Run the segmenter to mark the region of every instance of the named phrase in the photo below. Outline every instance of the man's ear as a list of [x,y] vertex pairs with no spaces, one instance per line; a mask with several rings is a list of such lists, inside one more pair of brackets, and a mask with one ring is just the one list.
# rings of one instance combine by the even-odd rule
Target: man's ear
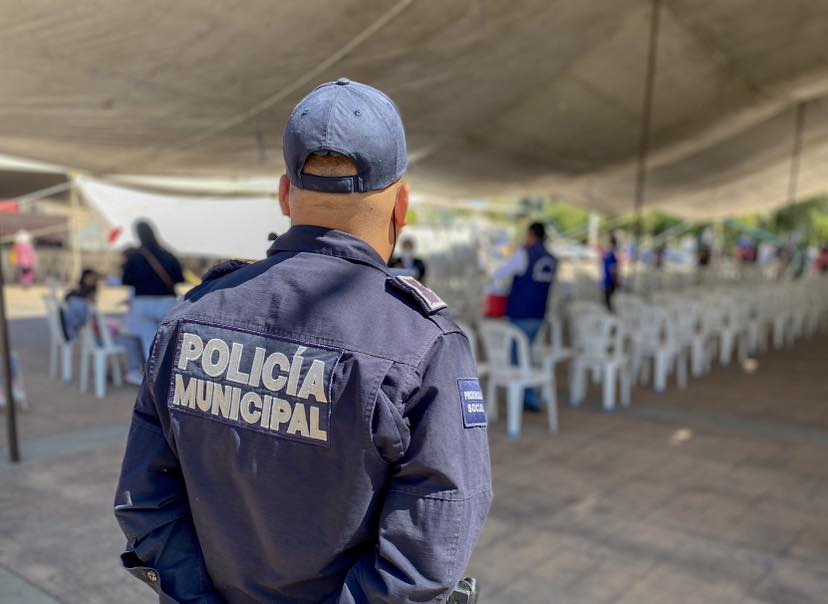
[[279,201],[283,216],[290,217],[290,192],[291,184],[287,175],[282,175],[279,184]]
[[397,192],[395,203],[395,216],[396,228],[398,232],[407,225],[407,215],[409,207],[410,187],[407,182],[403,182]]

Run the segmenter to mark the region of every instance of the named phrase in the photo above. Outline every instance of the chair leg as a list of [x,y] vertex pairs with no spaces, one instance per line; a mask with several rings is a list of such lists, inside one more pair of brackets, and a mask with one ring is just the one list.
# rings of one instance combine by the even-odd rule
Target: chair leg
[[556,381],[553,364],[549,380],[543,387],[543,396],[547,405],[549,431],[554,434],[558,432],[557,404]]
[[691,357],[692,359],[692,375],[697,378],[701,376],[704,370],[704,342],[701,340],[694,340],[692,347]]
[[654,387],[657,393],[662,393],[666,390],[667,376],[669,365],[669,353],[664,350],[659,350],[655,355],[653,360],[654,366]]
[[688,355],[686,349],[676,355],[676,364],[677,380],[679,388],[684,389],[687,387],[688,377]]
[[497,383],[492,375],[488,376],[487,391],[487,397],[486,401],[487,413],[487,421],[492,424],[497,423],[498,419]]
[[100,399],[104,398],[106,393],[106,382],[107,376],[106,357],[102,354],[95,353],[94,358],[94,370],[95,392],[96,397]]
[[733,344],[733,333],[727,332],[723,334],[720,351],[720,366],[728,366],[731,360]]
[[80,379],[80,388],[81,392],[86,393],[88,390],[90,363],[90,352],[82,347],[81,352]]
[[58,365],[61,343],[53,339],[50,344],[50,357],[49,376],[53,379],[57,378],[58,374]]
[[603,389],[603,407],[605,411],[609,412],[614,410],[615,406],[615,398],[616,380],[617,366],[609,364],[605,366],[603,380],[604,380]]
[[117,387],[123,387],[123,380],[122,363],[121,365],[122,357],[119,353],[110,357],[111,361],[112,372],[112,376],[113,384]]
[[70,384],[72,381],[73,349],[70,344],[61,344],[62,364],[62,377],[65,384]]
[[621,389],[621,404],[625,407],[629,407],[631,403],[631,376],[629,368],[625,367],[620,368],[619,378]]
[[507,413],[507,426],[508,436],[513,439],[517,439],[520,435],[521,430],[522,408],[524,388],[519,384],[510,384],[508,388]]
[[577,406],[582,402],[585,396],[585,380],[584,369],[580,363],[575,360],[572,364],[572,372],[570,384],[570,402],[571,406]]

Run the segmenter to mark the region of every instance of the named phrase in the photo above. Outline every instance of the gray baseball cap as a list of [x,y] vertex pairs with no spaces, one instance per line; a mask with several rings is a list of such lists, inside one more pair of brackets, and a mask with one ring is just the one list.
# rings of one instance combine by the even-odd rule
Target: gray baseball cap
[[[407,167],[407,153],[404,130],[400,114],[394,102],[382,92],[367,85],[341,78],[336,81],[321,85],[301,100],[290,115],[284,134],[283,149],[287,174],[294,187],[326,193],[361,193],[385,189],[401,178]],[[356,164],[358,172],[355,176],[327,177],[302,173],[306,160],[311,154],[340,155],[350,158]]]

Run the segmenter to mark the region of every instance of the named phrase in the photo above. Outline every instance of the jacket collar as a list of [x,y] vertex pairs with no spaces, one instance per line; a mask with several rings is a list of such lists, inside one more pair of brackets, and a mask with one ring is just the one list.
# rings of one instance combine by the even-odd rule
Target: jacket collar
[[303,225],[304,226],[293,226],[284,234],[277,238],[267,252],[268,257],[281,252],[304,252],[315,253],[338,257],[370,265],[388,272],[386,263],[375,249],[362,239],[345,232],[329,228]]

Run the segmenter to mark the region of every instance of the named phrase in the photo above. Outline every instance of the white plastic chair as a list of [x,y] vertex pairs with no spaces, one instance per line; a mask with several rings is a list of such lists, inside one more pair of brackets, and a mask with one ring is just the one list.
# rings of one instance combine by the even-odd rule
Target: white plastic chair
[[639,374],[643,363],[641,335],[641,323],[645,306],[645,302],[636,295],[624,292],[620,292],[614,296],[613,304],[614,312],[620,321],[624,330],[626,351],[629,357],[631,374],[635,379]]
[[66,339],[61,325],[60,316],[62,306],[58,299],[50,294],[42,296],[46,310],[46,316],[50,337],[50,364],[49,375],[53,378],[58,378],[59,364],[61,369],[63,382],[67,384],[72,382],[73,356],[74,343]]
[[691,373],[693,377],[700,377],[711,370],[715,342],[712,340],[708,331],[703,308],[703,303],[695,299],[675,300],[670,307],[673,315],[673,319],[676,325],[676,337],[679,343],[689,347]]
[[603,406],[606,411],[612,411],[615,407],[616,382],[620,382],[622,405],[628,406],[630,402],[631,379],[629,357],[624,349],[624,330],[619,320],[605,312],[591,312],[573,317],[573,332],[575,351],[572,362],[572,378],[570,386],[570,401],[573,406],[577,406],[586,398],[586,370],[599,371],[603,387]]
[[767,346],[767,326],[765,306],[767,301],[761,293],[757,295],[743,295],[742,301],[745,306],[743,314],[744,330],[743,340],[740,344],[740,360],[744,361],[748,356],[757,354],[766,350]]
[[653,368],[653,382],[655,390],[659,393],[663,393],[666,389],[668,376],[675,370],[679,387],[684,388],[687,383],[687,348],[681,345],[676,334],[676,327],[674,318],[668,310],[657,306],[648,306],[643,308],[639,325],[641,336],[641,356],[645,362],[641,367],[642,373],[645,377],[645,381],[649,381],[649,366],[646,361],[651,359]]
[[[497,398],[497,386],[507,388],[507,432],[511,438],[518,438],[521,432],[522,414],[524,392],[528,389],[540,387],[547,403],[548,417],[548,427],[551,433],[556,433],[558,428],[557,407],[552,392],[552,383],[546,371],[532,367],[528,337],[517,328],[504,321],[492,320],[483,320],[480,326],[480,333],[489,367],[489,375],[486,401],[488,418],[494,423],[498,419]],[[512,346],[516,347],[517,365],[512,365]]]
[[745,329],[743,325],[742,309],[740,307],[737,299],[731,296],[723,296],[719,298],[720,312],[720,322],[718,331],[720,347],[719,350],[719,361],[721,366],[729,366],[734,350],[741,339]]
[[[113,344],[107,325],[102,321],[98,311],[91,306],[90,317],[80,334],[81,344],[80,390],[87,393],[90,364],[94,372],[95,394],[97,398],[104,398],[106,394],[107,366],[111,364],[113,383],[119,387],[123,385],[123,376],[122,367],[120,362],[126,358],[126,348]],[[94,332],[94,325],[98,326],[100,342]]]
[[563,346],[563,331],[560,319],[553,315],[547,315],[532,348],[533,359],[542,367],[549,377],[551,385],[552,402],[557,406],[557,393],[556,366],[570,359],[572,355],[572,350]]

